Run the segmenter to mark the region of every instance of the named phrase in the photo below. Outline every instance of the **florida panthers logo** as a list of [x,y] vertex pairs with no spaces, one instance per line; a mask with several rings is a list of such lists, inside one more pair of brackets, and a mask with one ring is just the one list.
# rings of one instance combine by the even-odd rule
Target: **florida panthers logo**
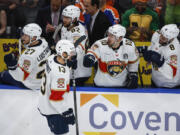
[[114,77],[116,76],[124,70],[127,64],[125,62],[117,61],[111,61],[109,62],[108,62],[107,66],[107,70],[110,75]]
[[28,71],[31,64],[32,63],[28,60],[24,60],[23,65],[23,69],[26,71]]
[[58,86],[56,87],[60,88],[64,88],[65,86],[65,79],[64,78],[60,78],[57,80],[57,84]]

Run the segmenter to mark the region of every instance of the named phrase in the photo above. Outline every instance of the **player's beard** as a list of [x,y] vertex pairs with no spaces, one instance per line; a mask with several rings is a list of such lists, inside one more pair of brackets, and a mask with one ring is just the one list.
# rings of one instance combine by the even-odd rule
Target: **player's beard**
[[69,22],[68,24],[63,22],[63,26],[67,28],[71,25],[70,24]]
[[108,39],[107,43],[110,48],[112,47],[111,41],[109,40]]
[[171,42],[167,41],[159,40],[159,44],[162,44],[160,45],[165,46],[169,44]]

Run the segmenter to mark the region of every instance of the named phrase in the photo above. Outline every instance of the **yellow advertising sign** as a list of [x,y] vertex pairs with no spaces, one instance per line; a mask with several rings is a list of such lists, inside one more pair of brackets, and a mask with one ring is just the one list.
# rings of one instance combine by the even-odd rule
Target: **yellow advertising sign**
[[0,39],[0,55],[1,53],[0,58],[0,66],[1,64],[0,68],[0,72],[1,72],[7,69],[6,65],[4,61],[4,57],[5,55],[10,53],[13,52],[16,54],[17,54],[19,53],[18,48],[18,39]]
[[[144,85],[147,86],[151,85],[151,78],[152,68],[150,63],[150,65],[146,62],[142,56],[140,56],[140,61],[138,73],[139,77],[138,82],[138,84],[144,86]],[[144,46],[150,46],[150,42],[135,42],[135,44],[137,47]]]

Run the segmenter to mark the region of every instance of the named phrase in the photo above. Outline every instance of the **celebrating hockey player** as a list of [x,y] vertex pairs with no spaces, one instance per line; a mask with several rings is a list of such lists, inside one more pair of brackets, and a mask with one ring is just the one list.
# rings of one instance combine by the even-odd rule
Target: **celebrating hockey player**
[[91,68],[84,67],[83,64],[83,58],[85,54],[85,52],[86,46],[85,46],[87,38],[87,33],[85,28],[80,22],[79,24],[80,9],[77,7],[73,5],[69,5],[64,9],[62,13],[63,17],[63,26],[61,30],[61,39],[65,39],[73,42],[74,43],[80,38],[85,37],[85,39],[81,42],[78,45],[78,42],[76,47],[77,55],[77,59],[78,63],[77,68],[74,73],[75,73],[74,75],[76,79],[76,85],[81,86],[83,86],[85,81],[91,76]]
[[97,72],[95,75],[94,82],[96,86],[105,87],[122,87],[133,88],[137,88],[138,84],[138,78],[137,74],[138,68],[139,58],[139,54],[133,42],[128,39],[124,38],[124,37],[126,33],[126,29],[122,26],[119,24],[117,24],[110,27],[109,26],[108,33],[108,37],[105,38],[97,41],[93,45],[90,49],[88,49],[87,53],[84,58],[84,65],[88,67],[93,66],[97,61],[98,63],[98,67]]
[[26,49],[23,53],[19,58],[18,62],[16,62],[16,60],[13,54],[9,54],[4,57],[5,63],[6,63],[9,70],[5,71],[0,74],[0,80],[4,83],[6,83],[22,87],[31,89],[36,90],[40,89],[41,80],[45,65],[46,59],[50,54],[50,50],[46,41],[46,40],[40,37],[42,32],[42,30],[39,25],[38,25],[34,23],[30,23],[30,24],[25,25],[23,29],[23,34],[21,38],[22,44],[26,45]]
[[51,132],[55,134],[56,135],[68,135],[69,129],[69,124],[74,124],[75,122],[75,118],[73,112],[72,107],[70,103],[70,98],[69,94],[70,88],[69,84],[70,82],[70,69],[76,69],[77,63],[76,57],[74,56],[75,52],[76,54],[74,45],[70,41],[66,40],[60,40],[56,45],[56,49],[57,55],[53,55],[48,58],[46,65],[44,77],[43,76],[39,102],[39,107],[38,107],[41,114],[47,118],[49,128],[50,128]]
[[163,26],[161,30],[154,33],[151,40],[151,45],[148,49],[142,49],[142,52],[145,60],[152,63],[153,67],[152,68],[152,84],[156,86],[154,87],[164,87],[171,88],[176,87],[180,85],[180,44],[177,38],[177,37],[179,33],[179,28],[174,24],[170,24]]

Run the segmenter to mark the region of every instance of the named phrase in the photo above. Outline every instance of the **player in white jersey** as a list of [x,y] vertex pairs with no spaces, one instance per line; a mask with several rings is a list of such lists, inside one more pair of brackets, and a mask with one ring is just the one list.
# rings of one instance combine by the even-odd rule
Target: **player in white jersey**
[[154,33],[151,40],[151,45],[149,48],[148,46],[148,50],[144,49],[142,50],[143,54],[145,60],[152,63],[153,67],[152,68],[152,84],[153,84],[157,87],[164,87],[171,88],[176,87],[180,85],[180,44],[177,38],[177,37],[179,33],[179,28],[174,24],[169,24],[164,26],[163,26],[161,30]]
[[[40,86],[42,75],[43,74],[45,65],[46,59],[50,54],[50,50],[48,46],[48,44],[45,39],[41,38],[40,36],[42,32],[40,26],[34,23],[31,23],[24,26],[23,30],[23,34],[21,38],[22,42],[26,47],[25,51],[23,53],[19,58],[18,62],[17,63],[17,67],[15,67],[12,71],[12,69],[2,74],[2,81],[5,82],[16,85],[18,85],[22,83],[22,87],[23,85],[27,88],[31,89],[36,90],[40,89]],[[5,61],[9,67],[9,63],[10,64],[12,68],[11,61],[9,60],[9,56],[5,56]],[[9,78],[9,80],[6,79]]]
[[138,78],[137,73],[138,72],[139,54],[133,42],[128,39],[124,38],[124,37],[126,33],[126,29],[122,26],[119,24],[117,24],[110,27],[109,26],[108,33],[108,37],[100,40],[96,41],[90,49],[89,48],[86,55],[84,58],[84,65],[88,67],[94,65],[96,61],[97,63],[98,61],[98,67],[97,71],[95,75],[94,82],[96,86],[105,87],[122,87],[135,88],[138,86],[137,82]]
[[84,36],[85,38],[83,41],[76,46],[77,58],[78,63],[77,68],[74,73],[74,75],[76,79],[76,85],[81,86],[83,86],[85,81],[91,76],[91,74],[92,68],[86,67],[83,66],[83,58],[85,54],[86,46],[85,46],[88,36],[87,37],[87,32],[84,26],[80,23],[79,24],[80,9],[77,7],[73,5],[69,5],[64,9],[62,13],[63,17],[63,26],[61,30],[61,39],[65,39],[73,42],[74,44],[80,37]]
[[75,54],[75,48],[73,44],[70,41],[66,40],[59,40],[56,46],[56,50],[57,54],[49,57],[46,64],[45,73],[43,78],[42,81],[41,89],[39,101],[39,107],[38,107],[41,114],[47,118],[48,124],[51,130],[55,135],[66,134],[70,131],[68,125],[71,124],[73,125],[75,122],[75,118],[73,112],[72,107],[69,103],[71,97],[69,97],[70,86],[70,74],[71,66],[73,70],[74,69],[76,68],[77,61],[71,56]]

